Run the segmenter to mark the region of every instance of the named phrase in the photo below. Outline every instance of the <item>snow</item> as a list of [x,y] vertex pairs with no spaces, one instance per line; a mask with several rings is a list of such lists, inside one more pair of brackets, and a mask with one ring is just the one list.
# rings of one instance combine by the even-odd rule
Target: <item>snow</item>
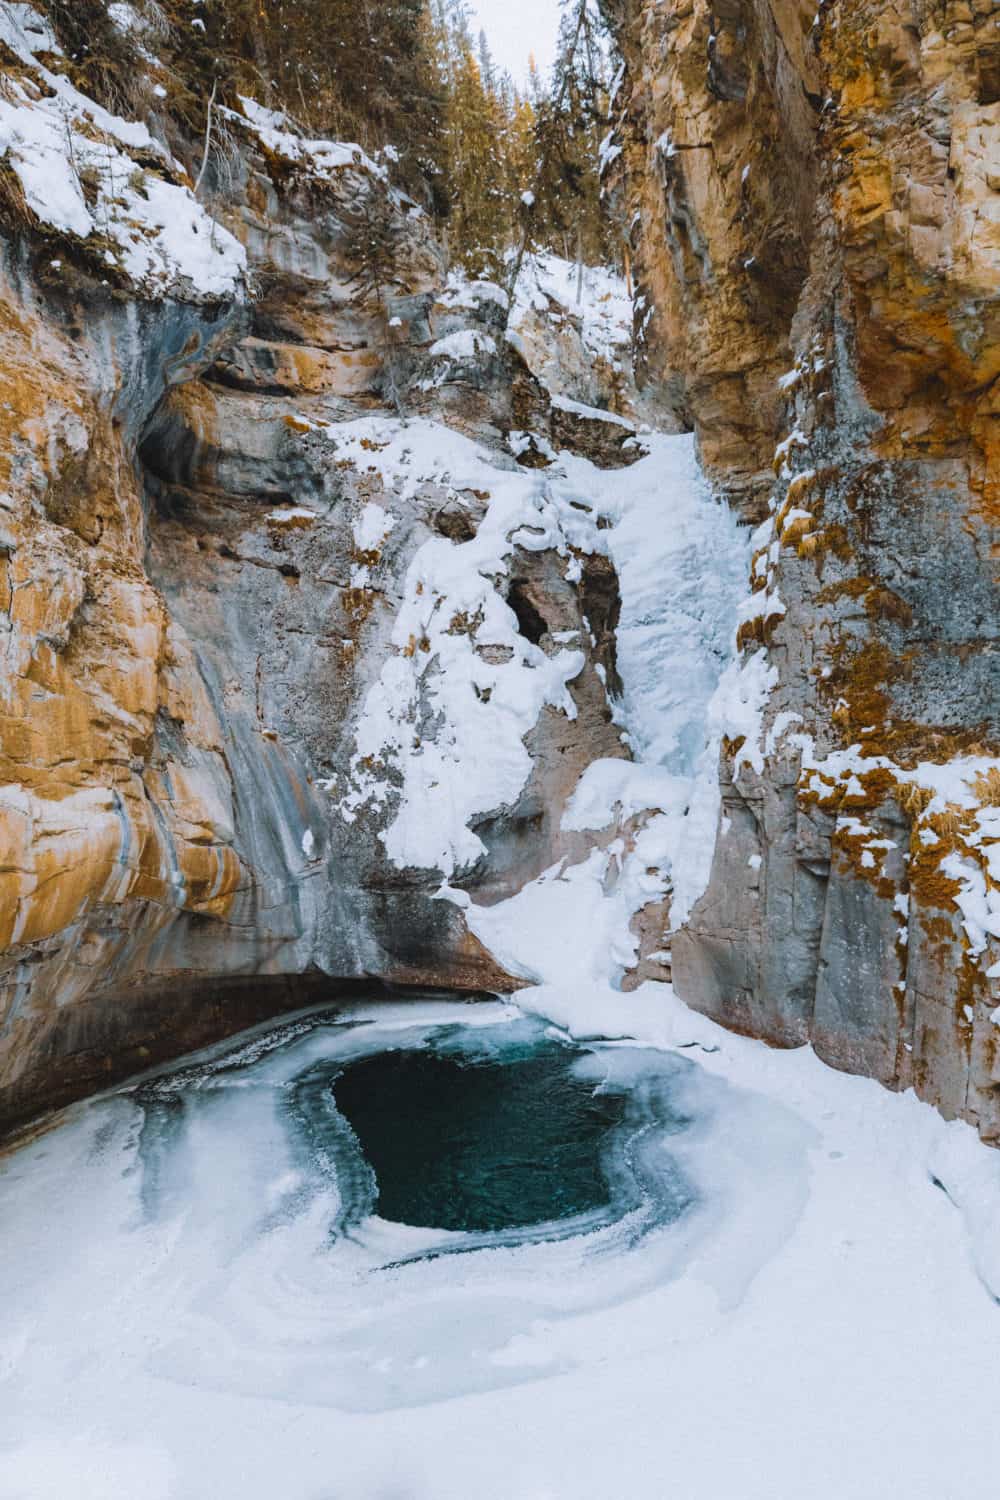
[[593,761],[579,781],[562,819],[562,828],[567,831],[599,830],[608,827],[611,809],[619,808],[625,820],[646,809],[685,806],[689,789],[687,781],[660,766],[638,764],[618,758]]
[[[162,160],[164,173],[177,170],[144,125],[115,117],[75,89],[65,77],[44,67],[34,55],[52,44],[46,25],[33,20],[29,7],[6,6],[0,12],[0,39],[34,70],[38,85],[29,77],[8,79],[6,92],[0,100],[0,150],[19,179],[27,204],[39,220],[57,231],[85,240],[103,235],[105,261],[152,296],[176,293],[223,299],[243,294],[246,259],[244,248],[206,213],[188,188],[139,166],[128,152],[137,150]],[[92,188],[92,202],[84,192],[85,182]]]
[[980,866],[956,854],[949,854],[942,860],[941,867],[944,873],[959,883],[960,889],[955,898],[963,916],[963,925],[969,944],[968,950],[971,957],[978,957],[985,951],[990,937],[1000,939],[1000,893],[988,889],[984,872]]
[[269,150],[300,166],[314,176],[330,177],[346,169],[360,170],[374,177],[386,180],[387,169],[379,165],[356,143],[302,137],[294,132],[284,112],[267,108],[251,97],[240,95],[242,115],[230,110],[221,111],[230,121],[246,124]]
[[396,519],[376,502],[368,501],[353,524],[352,531],[356,548],[362,552],[377,550],[381,548],[396,524]]
[[438,340],[430,347],[429,354],[432,359],[468,360],[497,353],[497,347],[493,338],[489,335],[473,329],[462,329]]
[[623,155],[623,148],[615,139],[615,132],[613,128],[602,140],[599,147],[599,175],[603,177],[611,165]]
[[[825,1069],[810,1052],[773,1052],[688,1013],[663,986],[620,1001],[622,1027],[640,1040],[595,1049],[594,1068],[625,1070],[638,1081],[672,1064],[692,1126],[666,1144],[698,1196],[689,1214],[630,1242],[627,1219],[593,1234],[417,1260],[430,1234],[369,1217],[331,1246],[328,1226],[340,1211],[337,1186],[293,1148],[285,1082],[293,1068],[352,1048],[410,1044],[433,1025],[504,1031],[517,1017],[510,1006],[377,1005],[347,1016],[359,1029],[291,1027],[286,1046],[250,1041],[244,1073],[190,1069],[186,1109],[166,1134],[148,1101],[120,1094],[73,1111],[66,1124],[0,1166],[6,1273],[0,1349],[5,1421],[0,1447],[0,1492],[13,1500],[128,1495],[140,1500],[197,1500],[206,1495],[353,1500],[513,1500],[659,1500],[671,1493],[693,1500],[870,1500],[889,1494],[926,1500],[990,1490],[1000,1457],[993,1379],[1000,1350],[1000,1312],[986,1288],[996,1286],[1000,1158],[914,1100]],[[651,1048],[681,1049],[659,1065]]]
[[575,262],[548,253],[527,256],[522,266],[511,311],[510,330],[516,343],[519,327],[530,313],[551,314],[553,304],[582,319],[581,334],[585,348],[592,358],[629,366],[633,319],[633,308],[624,279],[608,268],[584,266],[582,272],[582,297],[578,300],[579,268]]
[[469,440],[429,421],[400,422],[374,417],[330,428],[341,455],[379,472],[387,485],[409,494],[427,480],[490,494],[490,505],[474,539],[460,544],[435,535],[416,551],[404,581],[402,602],[392,629],[392,652],[366,697],[356,730],[350,787],[336,805],[349,823],[367,809],[392,811],[381,837],[390,858],[398,868],[434,869],[449,877],[475,863],[485,849],[469,823],[517,800],[531,772],[531,758],[523,740],[546,704],[574,718],[577,711],[567,686],[584,668],[580,650],[556,650],[552,656],[520,635],[514,615],[496,585],[504,576],[515,542],[532,550],[567,547],[558,509],[536,472],[502,470],[488,453]]

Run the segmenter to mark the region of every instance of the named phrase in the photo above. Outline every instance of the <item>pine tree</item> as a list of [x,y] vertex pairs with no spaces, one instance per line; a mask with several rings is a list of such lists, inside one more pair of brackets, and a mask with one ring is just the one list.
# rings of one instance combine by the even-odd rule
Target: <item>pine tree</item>
[[610,71],[606,29],[594,0],[564,0],[558,51],[551,89],[538,98],[536,133],[538,172],[537,192],[539,217],[549,238],[565,255],[594,263],[616,258],[617,238],[603,208],[599,177],[599,151],[610,111]]
[[387,393],[399,412],[401,407],[395,363],[395,342],[392,335],[390,297],[400,259],[401,224],[391,195],[375,186],[346,217],[341,250],[352,271],[352,283],[362,301],[374,302],[380,329],[380,339],[386,378]]
[[[165,25],[159,45],[166,72],[178,81],[166,100],[171,144],[211,193],[224,175],[225,133],[217,107],[212,135],[208,105],[233,106],[242,92],[285,114],[289,128],[307,135],[355,141],[372,154],[392,145],[394,183],[420,199],[445,229],[454,260],[470,271],[502,280],[512,260],[536,247],[595,262],[613,256],[619,239],[607,223],[599,187],[597,157],[608,111],[608,46],[596,0],[563,0],[558,59],[551,81],[543,79],[533,61],[525,91],[497,66],[484,33],[474,32],[466,0],[223,0],[201,8],[205,30],[190,30],[188,0],[156,0]],[[133,45],[106,15],[106,0],[45,0],[78,81],[127,113],[130,91],[142,74]]]

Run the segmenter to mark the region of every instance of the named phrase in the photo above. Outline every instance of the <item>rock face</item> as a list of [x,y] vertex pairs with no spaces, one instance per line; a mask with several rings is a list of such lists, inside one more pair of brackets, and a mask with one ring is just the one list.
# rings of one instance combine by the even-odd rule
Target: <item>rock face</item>
[[[696,430],[706,471],[756,531],[741,649],[708,716],[721,743],[722,806],[709,888],[677,899],[650,865],[645,910],[630,908],[639,961],[624,985],[671,975],[684,999],[731,1026],[905,1088],[1000,1139],[1000,796],[997,571],[1000,488],[1000,35],[988,0],[902,7],[851,0],[815,11],[780,0],[606,0],[625,60],[608,186],[633,228],[639,387],[625,369],[618,335],[553,293],[549,266],[509,327],[500,289],[449,277],[428,220],[357,147],[304,140],[253,100],[223,112],[228,149],[199,186],[147,126],[110,115],[75,90],[47,25],[24,5],[0,15],[0,277],[0,650],[0,1126],[345,985],[377,984],[502,992],[520,985],[475,937],[461,900],[484,911],[565,860],[582,867],[595,843],[611,858],[617,833],[564,813],[589,766],[610,786],[628,753],[611,713],[618,686],[619,583],[587,498],[545,478],[558,447],[610,468],[635,462],[637,419]],[[620,847],[638,858],[645,812]]]
[[993,0],[908,5],[862,0],[813,7],[780,0],[606,1],[625,58],[614,187],[633,216],[644,377],[697,433],[706,468],[758,530],[739,708],[722,760],[723,810],[712,884],[673,943],[674,979],[684,999],[730,1025],[784,1046],[811,1040],[826,1061],[907,1088],[1000,1139],[1000,1064],[996,1044],[1000,767],[997,564],[1000,487],[1000,39]]
[[[112,119],[70,90],[66,131],[49,140],[46,104],[64,85],[44,25],[11,26],[9,85],[21,146],[7,158],[0,340],[0,650],[0,1126],[352,982],[505,992],[516,985],[470,933],[457,906],[435,898],[443,876],[491,900],[533,877],[563,851],[559,812],[591,755],[624,755],[603,686],[613,668],[614,575],[540,526],[498,542],[480,600],[442,620],[446,591],[409,639],[396,639],[419,557],[498,533],[485,483],[511,486],[530,517],[544,505],[544,465],[557,414],[505,336],[496,288],[451,286],[427,218],[359,152],[325,143],[313,153],[264,112],[227,122],[237,148],[212,196],[216,224],[201,215],[182,170],[138,128]],[[491,693],[543,682],[514,741],[510,797],[472,811],[474,851],[440,858],[395,858],[386,837],[420,753],[437,754],[448,724],[437,700],[429,638],[436,631],[476,669],[460,680],[486,711]],[[65,137],[102,131],[128,159],[140,208],[133,210],[106,184],[104,262],[78,206],[58,224],[30,199],[33,139],[58,152]],[[359,736],[381,693],[404,732],[392,765],[365,755]],[[375,291],[358,259],[359,232],[375,215],[392,245],[388,287]],[[611,424],[597,438],[609,462],[628,462],[629,427]],[[172,224],[145,228],[142,212],[170,182]],[[493,449],[492,461],[467,459],[462,433]],[[67,203],[78,185],[69,152]]]

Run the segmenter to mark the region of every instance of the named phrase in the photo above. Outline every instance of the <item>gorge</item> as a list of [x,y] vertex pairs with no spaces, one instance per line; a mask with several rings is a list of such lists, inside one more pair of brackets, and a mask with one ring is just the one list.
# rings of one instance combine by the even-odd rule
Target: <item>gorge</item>
[[[0,1395],[18,1428],[0,1432],[0,1495],[179,1499],[240,1493],[336,1500],[634,1496],[952,1495],[984,1482],[999,1456],[990,1404],[1000,1259],[1000,700],[997,591],[1000,459],[1000,17],[986,0],[601,0],[620,63],[601,160],[607,209],[625,230],[624,276],[535,249],[505,286],[462,263],[396,150],[309,135],[273,78],[252,93],[207,88],[196,5],[168,57],[159,5],[99,6],[139,47],[143,75],[118,111],[90,95],[56,1],[0,5],[0,1132],[0,1210],[12,1268],[0,1333]],[[179,94],[198,100],[197,130],[180,125]]]

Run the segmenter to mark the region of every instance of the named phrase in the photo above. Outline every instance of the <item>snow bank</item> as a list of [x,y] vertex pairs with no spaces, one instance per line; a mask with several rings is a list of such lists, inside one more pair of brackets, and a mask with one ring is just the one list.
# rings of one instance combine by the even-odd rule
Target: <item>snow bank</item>
[[294,131],[284,111],[269,109],[250,97],[240,95],[241,115],[229,110],[222,111],[230,120],[247,125],[269,151],[299,165],[312,176],[331,178],[348,168],[359,170],[379,179],[387,180],[387,169],[377,163],[356,143],[304,137]]
[[592,358],[629,363],[633,320],[632,304],[624,279],[608,268],[584,266],[581,280],[577,264],[549,253],[526,256],[515,291],[509,327],[516,333],[519,325],[530,312],[549,314],[554,304],[581,319],[581,333],[584,345]]

